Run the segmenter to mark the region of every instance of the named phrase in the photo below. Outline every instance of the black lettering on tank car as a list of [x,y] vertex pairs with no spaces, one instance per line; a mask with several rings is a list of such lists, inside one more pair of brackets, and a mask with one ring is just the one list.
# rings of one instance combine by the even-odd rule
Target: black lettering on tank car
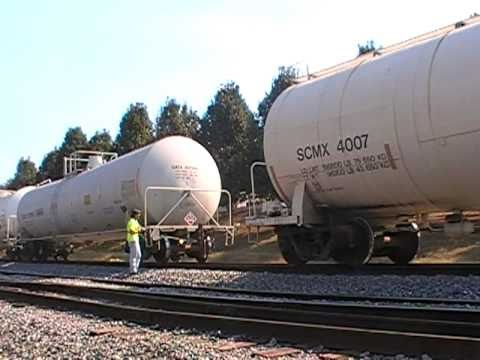
[[304,157],[303,148],[299,147],[301,148],[297,148],[297,158],[299,161],[303,161],[304,159]]
[[311,145],[307,145],[304,147],[299,147],[296,152],[298,161],[302,161],[306,159],[308,160],[318,158],[322,158],[330,155],[330,153],[328,149],[328,143],[319,143],[321,144]]
[[304,152],[305,158],[310,160],[312,157],[313,156],[312,151],[310,146],[308,146],[304,148]]

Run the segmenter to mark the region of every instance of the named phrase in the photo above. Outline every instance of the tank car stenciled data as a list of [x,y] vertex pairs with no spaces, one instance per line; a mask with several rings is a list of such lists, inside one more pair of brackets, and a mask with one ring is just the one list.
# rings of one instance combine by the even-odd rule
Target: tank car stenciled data
[[303,263],[315,258],[333,258],[340,262],[359,264],[367,262],[373,256],[389,256],[395,263],[407,263],[416,255],[419,241],[419,227],[428,227],[427,214],[446,211],[445,232],[465,234],[473,231],[473,226],[464,218],[465,210],[480,210],[480,194],[478,190],[480,143],[480,20],[472,18],[417,38],[361,56],[354,60],[310,75],[284,91],[275,101],[268,115],[264,131],[264,154],[269,177],[278,195],[291,209],[282,216],[261,218],[253,209],[247,221],[250,225],[276,225],[280,249],[288,263]]
[[233,236],[231,224],[221,226],[213,217],[218,207],[222,192],[220,175],[216,163],[207,150],[197,142],[185,137],[171,136],[117,158],[115,154],[80,151],[65,159],[65,178],[28,190],[19,201],[17,211],[18,233],[22,240],[34,239],[30,256],[50,252],[38,248],[41,240],[58,239],[71,234],[116,233],[124,231],[127,212],[135,207],[143,210],[147,249],[159,262],[166,262],[185,253],[202,261],[208,256],[207,240],[208,231],[219,230]]

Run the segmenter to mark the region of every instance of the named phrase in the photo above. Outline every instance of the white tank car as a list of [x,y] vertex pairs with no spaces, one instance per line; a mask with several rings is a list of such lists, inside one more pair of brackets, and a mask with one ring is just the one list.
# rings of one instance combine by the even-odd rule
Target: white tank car
[[[194,192],[193,194],[200,200],[208,214],[206,214],[192,198],[188,198],[166,218],[163,225],[172,225],[185,224],[185,216],[191,212],[194,216],[195,224],[203,224],[209,220],[209,216],[214,214],[218,206],[220,198],[221,182],[219,172],[215,162],[206,149],[198,143],[188,138],[177,136],[165,138],[98,167],[37,188],[27,193],[21,200],[18,207],[18,220],[23,238],[35,238],[61,234],[93,232],[125,228],[125,211],[135,208],[144,209],[144,193],[147,186],[158,186],[218,190],[218,192]],[[156,190],[148,193],[148,215],[150,223],[160,221],[182,196],[182,192],[173,192]]]
[[3,239],[16,236],[16,222],[18,205],[23,196],[27,193],[36,188],[32,186],[27,186],[17,191],[5,190],[0,190],[0,240]]
[[[264,132],[264,153],[269,176],[279,196],[288,204],[295,207],[295,188],[303,182],[307,199],[313,204],[301,215],[322,223],[321,214],[335,212],[336,222],[356,225],[376,234],[391,225],[400,225],[400,218],[438,211],[460,212],[464,210],[480,208],[479,180],[480,176],[480,70],[480,23],[477,17],[400,44],[362,56],[348,63],[314,74],[307,80],[289,88],[278,97],[269,113]],[[413,244],[409,256],[397,257],[398,262],[405,262],[417,245]],[[371,250],[359,261],[366,262],[375,251]],[[335,229],[330,228],[330,234],[335,233]],[[303,195],[303,188],[296,192]],[[350,220],[359,217],[363,220]]]

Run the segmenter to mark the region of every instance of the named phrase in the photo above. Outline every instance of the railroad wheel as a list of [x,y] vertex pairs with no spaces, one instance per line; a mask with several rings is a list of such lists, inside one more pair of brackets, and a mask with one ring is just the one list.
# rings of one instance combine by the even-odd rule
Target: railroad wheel
[[142,261],[148,260],[152,255],[151,248],[145,248],[144,250],[143,248],[142,255]]
[[197,262],[201,264],[205,264],[207,262],[209,254],[209,249],[210,251],[208,244],[206,244],[205,251],[205,253],[196,257]]
[[47,260],[47,259],[49,255],[49,249],[47,243],[42,241],[35,241],[33,246],[34,248],[34,258],[37,260],[42,262]]
[[7,260],[9,260],[14,261],[19,260],[17,252],[15,248],[13,247],[6,249],[6,254]]
[[286,260],[288,264],[297,265],[302,265],[309,261],[311,257],[301,253],[299,250],[300,246],[299,242],[301,242],[303,238],[303,232],[301,228],[296,228],[292,229],[287,227],[283,228],[281,227],[277,233],[278,246],[284,259]]
[[210,250],[211,245],[209,240],[206,239],[208,238],[203,238],[198,240],[199,241],[203,241],[203,245],[200,246],[200,250],[198,256],[196,256],[196,259],[198,263],[203,264],[207,262]]
[[419,244],[420,232],[405,231],[397,234],[393,235],[395,244],[391,249],[388,256],[395,264],[404,265],[408,264],[414,258],[417,253],[419,248]]
[[206,257],[198,257],[196,258],[197,262],[201,264],[205,264],[207,262],[208,258],[208,256]]
[[332,256],[335,261],[345,264],[354,266],[368,263],[372,255],[374,247],[374,237],[373,232],[368,222],[361,218],[356,218],[349,225],[341,226],[334,230],[332,236],[334,237],[335,247]]
[[154,247],[151,249],[157,250],[159,251],[152,252],[152,254],[157,263],[161,265],[166,265],[168,262],[171,256],[171,247],[169,241],[169,240],[164,237],[163,237],[159,239],[159,245],[157,249],[154,244]]
[[31,262],[35,256],[35,252],[31,242],[25,244],[24,243],[22,247],[18,249],[18,255],[17,255],[20,261],[22,261]]

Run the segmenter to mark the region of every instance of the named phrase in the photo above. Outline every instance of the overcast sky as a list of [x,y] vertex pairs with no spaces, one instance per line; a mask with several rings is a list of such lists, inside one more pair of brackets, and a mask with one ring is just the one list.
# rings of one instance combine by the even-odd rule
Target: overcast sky
[[463,19],[480,10],[480,4],[475,1],[317,1],[299,0],[185,1],[137,0],[126,1],[0,0],[0,184],[13,176],[19,157],[30,157],[38,166],[46,153],[62,143],[64,134],[69,127],[80,126],[88,137],[105,128],[115,138],[121,117],[131,102],[145,102],[152,121],[167,97],[185,101],[202,115],[220,85],[232,80],[239,84],[242,93],[253,112],[269,87],[280,65],[297,65],[303,72],[308,64],[310,72],[353,58],[357,53],[357,44],[372,39],[378,44],[385,46]]

